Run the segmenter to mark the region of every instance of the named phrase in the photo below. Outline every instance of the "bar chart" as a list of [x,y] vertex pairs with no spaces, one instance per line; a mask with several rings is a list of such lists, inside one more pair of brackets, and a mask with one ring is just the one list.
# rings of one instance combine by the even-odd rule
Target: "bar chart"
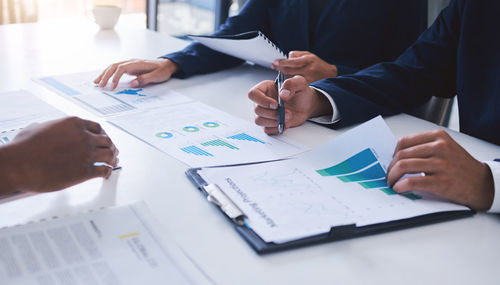
[[[388,187],[386,179],[386,172],[378,160],[374,151],[370,148],[366,148],[360,152],[339,163],[324,169],[316,170],[316,172],[322,176],[334,176],[341,181],[345,183],[357,183],[365,189],[377,189],[388,195],[398,195],[392,188]],[[421,197],[412,193],[403,193],[401,195],[411,200],[416,200],[421,199]]]

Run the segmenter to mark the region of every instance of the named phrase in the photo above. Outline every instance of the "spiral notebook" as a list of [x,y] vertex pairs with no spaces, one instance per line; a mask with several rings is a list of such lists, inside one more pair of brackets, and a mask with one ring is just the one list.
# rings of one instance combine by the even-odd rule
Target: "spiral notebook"
[[286,57],[285,53],[276,45],[270,40],[260,31],[252,31],[234,35],[208,36],[188,35],[188,37],[212,49],[222,53],[248,61],[270,69],[271,63],[277,59],[285,59]]

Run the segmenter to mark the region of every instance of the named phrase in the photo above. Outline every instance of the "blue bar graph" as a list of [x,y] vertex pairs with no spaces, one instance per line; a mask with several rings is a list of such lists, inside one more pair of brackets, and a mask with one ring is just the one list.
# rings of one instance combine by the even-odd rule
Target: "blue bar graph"
[[376,188],[387,187],[387,182],[385,178],[383,178],[381,179],[369,181],[359,182],[360,185],[366,189]]
[[181,148],[181,150],[189,154],[193,154],[199,156],[208,156],[212,157],[214,156],[210,153],[198,147],[192,145],[187,147]]
[[40,80],[46,83],[64,93],[69,96],[79,95],[81,93],[67,86],[62,83],[51,77],[43,77],[45,78],[41,78]]
[[380,164],[381,163],[378,163],[360,172],[352,174],[341,176],[337,176],[337,178],[344,182],[354,182],[370,180],[385,178],[386,176],[385,170],[384,170]]
[[226,138],[231,139],[245,141],[257,142],[260,143],[265,144],[265,142],[253,137],[249,135],[244,133],[240,133]]
[[10,141],[8,137],[3,137],[2,140],[5,144],[8,143],[10,142],[8,141]]
[[323,176],[333,176],[346,174],[358,171],[372,164],[378,160],[375,155],[371,149],[369,148],[364,150],[351,157],[346,160],[331,167],[319,170],[316,171]]
[[[322,176],[334,176],[341,181],[345,183],[355,182],[365,189],[376,189],[388,195],[395,195],[399,194],[387,186],[386,173],[372,149],[367,148],[362,151],[337,164],[325,169],[316,170],[317,173]],[[411,200],[418,200],[422,198],[418,195],[411,193],[405,193],[400,195]]]

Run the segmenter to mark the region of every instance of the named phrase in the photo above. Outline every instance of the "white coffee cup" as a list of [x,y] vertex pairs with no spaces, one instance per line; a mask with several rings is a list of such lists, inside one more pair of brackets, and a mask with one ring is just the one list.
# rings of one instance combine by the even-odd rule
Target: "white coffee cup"
[[91,10],[93,19],[98,26],[102,29],[113,29],[117,22],[119,18],[121,12],[121,8],[117,6],[105,5],[97,5]]

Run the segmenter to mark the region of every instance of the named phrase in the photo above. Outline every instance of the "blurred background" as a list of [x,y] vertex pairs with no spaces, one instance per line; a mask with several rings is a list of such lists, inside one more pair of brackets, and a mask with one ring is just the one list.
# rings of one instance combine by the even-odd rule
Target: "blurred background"
[[[82,17],[89,13],[94,5],[106,5],[121,6],[123,15],[129,15],[141,20],[148,28],[176,36],[181,36],[187,33],[198,34],[208,34],[212,32],[230,16],[237,13],[246,0],[0,0],[0,24],[11,24],[44,21],[61,18]],[[428,0],[428,8],[429,12],[428,21],[432,22],[442,8],[447,4],[450,0]]]
[[[101,5],[120,6],[122,13],[119,21],[129,27],[146,28],[179,38],[184,39],[186,34],[209,34],[215,31],[229,16],[236,15],[247,0],[0,0],[0,25],[7,24],[53,21],[65,18],[80,18],[91,17],[90,12],[94,6]],[[454,129],[459,129],[457,102],[438,99],[442,101],[431,105],[443,105],[442,109],[446,111],[446,116],[441,124]],[[427,2],[428,10],[427,21],[430,26],[441,10],[448,4],[449,0],[422,0]],[[425,117],[436,110],[425,107],[416,111],[415,116]]]
[[152,1],[148,0],[0,0],[0,24],[7,24],[39,22],[62,18],[83,17],[96,5],[105,5],[120,6],[122,10],[122,15],[137,19],[149,28],[175,36],[182,36],[188,33],[197,34],[210,34],[230,15],[237,14],[244,0],[159,0]]

